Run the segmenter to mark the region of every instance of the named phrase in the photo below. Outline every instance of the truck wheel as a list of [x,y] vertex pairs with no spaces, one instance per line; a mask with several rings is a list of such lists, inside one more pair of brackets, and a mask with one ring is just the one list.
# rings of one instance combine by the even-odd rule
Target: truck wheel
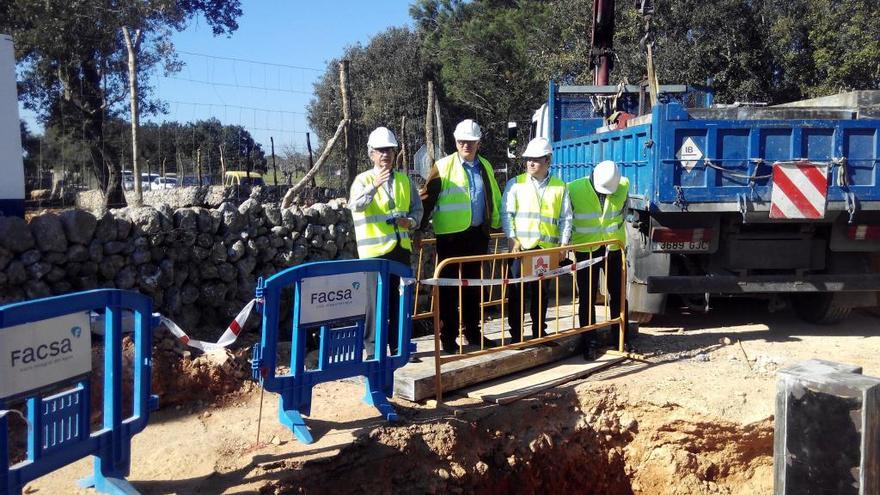
[[839,301],[839,293],[803,293],[799,294],[791,294],[792,306],[795,314],[806,322],[818,324],[832,324],[840,322],[848,316],[853,311],[851,307],[841,305]]

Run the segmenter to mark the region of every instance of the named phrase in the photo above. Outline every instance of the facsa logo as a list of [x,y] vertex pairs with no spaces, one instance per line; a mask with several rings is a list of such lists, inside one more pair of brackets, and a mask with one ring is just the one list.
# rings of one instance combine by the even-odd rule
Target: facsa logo
[[352,299],[352,289],[344,289],[346,290],[341,290],[311,293],[311,304],[321,304],[329,302],[343,301]]
[[[61,355],[70,353],[73,351],[71,338],[63,338],[63,339],[42,344],[35,346],[30,346],[14,350],[10,353],[11,367],[15,367],[21,365],[31,364]],[[82,334],[82,329],[78,325],[70,329],[71,335],[75,338],[80,338]]]

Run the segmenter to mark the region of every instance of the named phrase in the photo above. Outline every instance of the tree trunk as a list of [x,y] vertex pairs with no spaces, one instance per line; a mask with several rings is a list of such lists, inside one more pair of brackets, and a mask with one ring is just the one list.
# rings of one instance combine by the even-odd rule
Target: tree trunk
[[294,186],[287,191],[282,201],[282,210],[291,206],[296,195],[317,173],[332,151],[333,148],[348,123],[346,120],[341,120],[332,138],[327,143],[324,149],[318,159],[314,164],[306,175]]
[[132,38],[127,27],[123,26],[122,30],[128,54],[128,67],[130,100],[131,122],[132,150],[132,172],[136,180],[134,181],[135,203],[137,207],[143,205],[142,187],[140,178],[140,166],[138,158],[138,138],[139,122],[138,99],[137,64],[137,53],[141,38],[141,29],[136,29]]
[[435,102],[433,82],[428,80],[427,87],[427,107],[425,123],[425,140],[426,152],[429,162],[433,164],[436,158],[434,153],[435,149],[434,122],[434,116]]
[[349,83],[349,60],[344,60],[339,63],[340,77],[340,86],[343,109],[343,120],[347,123],[344,132],[344,143],[345,151],[347,176],[346,181],[346,188],[350,189],[352,183],[357,175],[357,169],[356,158],[354,146],[354,137],[353,128],[351,117],[351,97]]

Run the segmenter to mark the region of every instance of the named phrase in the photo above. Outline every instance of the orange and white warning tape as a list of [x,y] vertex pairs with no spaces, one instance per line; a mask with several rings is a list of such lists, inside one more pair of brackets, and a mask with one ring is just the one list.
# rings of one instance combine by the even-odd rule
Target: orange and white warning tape
[[253,309],[257,303],[257,299],[251,299],[232,321],[216,343],[206,342],[200,340],[192,339],[174,322],[165,316],[159,315],[160,321],[183,344],[203,351],[204,352],[226,348],[236,341]]
[[424,279],[419,281],[414,278],[401,278],[402,282],[401,287],[418,282],[424,285],[449,286],[457,286],[470,287],[506,285],[550,279],[581,270],[589,267],[602,261],[605,256],[597,256],[597,257],[549,270],[537,275],[530,275],[512,278],[502,278],[480,279],[434,278]]

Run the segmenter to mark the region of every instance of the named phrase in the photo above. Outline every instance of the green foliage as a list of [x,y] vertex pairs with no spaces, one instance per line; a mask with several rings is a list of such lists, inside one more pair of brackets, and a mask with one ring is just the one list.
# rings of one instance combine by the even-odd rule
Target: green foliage
[[[366,147],[367,136],[375,127],[384,126],[393,130],[400,141],[403,137],[400,131],[401,117],[407,116],[407,131],[408,136],[423,135],[424,114],[427,103],[424,74],[424,66],[419,51],[419,39],[413,32],[405,28],[391,28],[375,36],[366,46],[356,45],[348,47],[341,58],[329,62],[324,74],[314,87],[315,95],[308,108],[309,125],[317,132],[319,143],[326,143],[332,136],[343,116],[340,90],[339,61],[345,59],[350,61],[349,84],[353,96],[351,110],[354,123],[354,135],[353,144],[358,151],[358,159],[362,162],[361,169],[368,166]],[[330,159],[330,163],[344,164],[343,147],[338,145]],[[315,145],[315,152],[319,153],[323,145]]]
[[15,42],[20,80],[19,95],[25,106],[37,112],[44,125],[64,130],[76,129],[89,145],[92,167],[113,202],[122,202],[117,151],[104,140],[104,124],[124,110],[127,97],[127,57],[121,29],[124,25],[132,31],[141,30],[143,38],[139,53],[140,108],[144,115],[160,111],[160,103],[153,98],[146,75],[158,64],[163,63],[167,72],[179,69],[180,65],[174,54],[171,38],[172,32],[182,30],[193,17],[203,16],[216,34],[229,34],[238,28],[236,20],[241,14],[239,0],[212,1],[208,0],[48,0],[44,1],[9,0],[0,4],[0,32],[11,34]]

